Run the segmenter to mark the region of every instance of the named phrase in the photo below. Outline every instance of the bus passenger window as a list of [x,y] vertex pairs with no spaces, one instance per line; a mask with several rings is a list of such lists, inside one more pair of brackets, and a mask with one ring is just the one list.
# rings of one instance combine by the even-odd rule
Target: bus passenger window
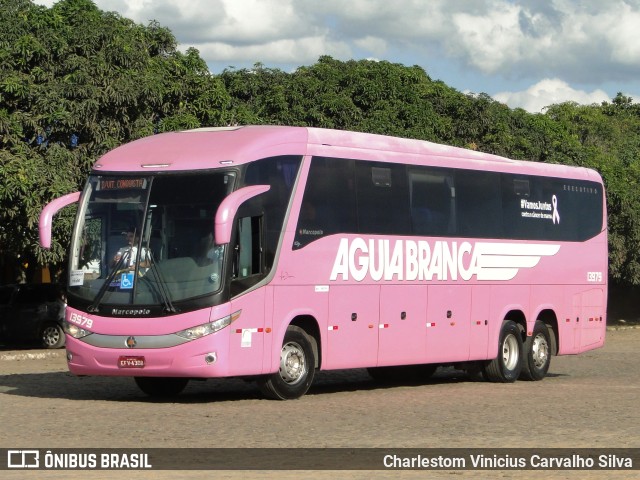
[[384,234],[405,235],[411,233],[410,221],[408,209],[408,201],[406,167],[401,164],[382,163],[365,161],[356,161],[356,191],[358,232],[365,234]]
[[354,160],[314,157],[312,161],[300,211],[293,248],[299,249],[323,237],[338,233],[355,233],[359,230],[356,215],[356,201],[354,177]]
[[503,234],[502,217],[501,177],[499,173],[469,170],[458,170],[455,177],[456,183],[457,233],[460,237],[501,238]]
[[452,176],[440,172],[423,170],[409,172],[409,182],[412,226],[413,234],[418,235],[433,235],[440,236],[455,233],[455,190]]

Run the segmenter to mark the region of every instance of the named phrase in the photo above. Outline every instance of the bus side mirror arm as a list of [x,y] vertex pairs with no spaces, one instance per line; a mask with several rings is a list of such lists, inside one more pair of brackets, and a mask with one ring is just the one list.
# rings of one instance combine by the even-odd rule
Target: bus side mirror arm
[[215,242],[218,246],[230,243],[234,218],[240,206],[248,200],[258,195],[266,192],[270,189],[270,185],[256,185],[244,187],[232,193],[225,198],[220,205],[216,213],[215,220]]
[[39,229],[40,245],[44,248],[49,249],[51,246],[52,218],[60,209],[73,203],[78,202],[81,194],[81,192],[74,192],[55,199],[44,207],[39,218]]

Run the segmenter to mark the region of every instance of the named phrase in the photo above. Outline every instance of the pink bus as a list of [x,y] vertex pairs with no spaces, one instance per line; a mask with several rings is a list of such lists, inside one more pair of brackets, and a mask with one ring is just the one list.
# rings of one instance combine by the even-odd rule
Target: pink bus
[[605,197],[602,180],[594,170],[549,164],[524,162],[428,142],[359,133],[299,127],[248,126],[202,129],[156,135],[118,147],[97,161],[83,191],[59,198],[43,209],[40,225],[42,246],[50,246],[52,216],[63,206],[80,201],[70,249],[67,316],[65,325],[68,366],[73,374],[131,376],[145,393],[159,396],[179,394],[191,378],[236,377],[255,379],[266,397],[291,400],[306,394],[317,370],[367,368],[374,378],[430,375],[438,366],[447,365],[479,372],[489,381],[542,380],[554,355],[575,354],[602,346],[605,340],[607,291],[607,245]]

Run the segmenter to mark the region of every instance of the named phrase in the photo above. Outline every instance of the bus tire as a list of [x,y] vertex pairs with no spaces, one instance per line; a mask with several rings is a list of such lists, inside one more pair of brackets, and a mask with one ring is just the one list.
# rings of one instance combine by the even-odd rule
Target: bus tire
[[550,366],[551,356],[551,342],[549,332],[544,322],[537,320],[534,325],[533,335],[528,337],[524,343],[524,355],[523,368],[519,378],[526,380],[533,381],[542,380],[546,375]]
[[312,384],[315,373],[315,359],[310,338],[301,328],[294,326],[288,326],[280,353],[279,368],[278,372],[259,378],[257,382],[261,391],[267,398],[279,400],[287,400],[296,399],[304,395]]
[[509,383],[516,381],[520,375],[522,368],[523,344],[519,328],[516,323],[510,320],[505,320],[502,325],[499,340],[498,356],[494,359],[485,364],[483,372],[486,379],[492,382]]
[[187,385],[189,380],[188,378],[178,377],[134,377],[135,382],[137,385],[143,392],[151,397],[160,398],[167,398],[174,397],[181,393]]

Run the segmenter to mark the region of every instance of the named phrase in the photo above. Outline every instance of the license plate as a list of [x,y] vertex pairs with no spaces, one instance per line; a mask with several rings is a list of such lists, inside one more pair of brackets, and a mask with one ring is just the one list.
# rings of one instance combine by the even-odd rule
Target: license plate
[[144,368],[145,364],[145,356],[122,356],[118,358],[118,368]]

